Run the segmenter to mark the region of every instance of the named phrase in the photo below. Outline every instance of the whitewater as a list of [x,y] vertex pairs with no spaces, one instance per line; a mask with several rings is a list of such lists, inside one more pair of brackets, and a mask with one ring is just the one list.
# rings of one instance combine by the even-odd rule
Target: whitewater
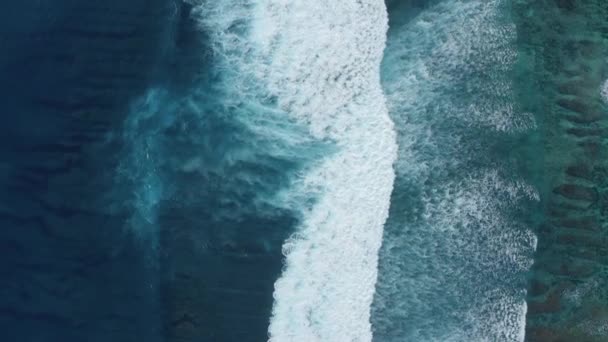
[[378,341],[513,341],[524,341],[526,309],[526,273],[532,264],[536,238],[525,218],[533,216],[528,211],[539,199],[539,194],[521,175],[512,149],[518,136],[535,128],[534,117],[518,108],[512,84],[512,69],[517,60],[515,25],[509,15],[509,1],[476,1],[447,0],[439,2],[428,2],[423,6],[394,5],[391,9],[391,28],[382,69],[382,79],[390,114],[398,128],[399,154],[396,164],[397,177],[380,256],[379,273],[372,313],[374,339]]
[[[377,275],[378,251],[380,247],[394,179],[393,163],[396,158],[396,134],[388,113],[380,83],[380,67],[388,29],[386,8],[382,0],[346,1],[311,1],[259,0],[255,1],[226,1],[211,3],[195,3],[202,24],[209,32],[214,45],[214,52],[222,61],[226,86],[238,97],[246,100],[248,106],[264,109],[264,121],[260,117],[238,118],[262,134],[270,132],[262,126],[271,115],[273,122],[284,120],[303,126],[313,138],[333,146],[330,152],[292,180],[291,188],[267,200],[300,211],[301,223],[297,230],[284,244],[285,265],[282,274],[275,284],[273,309],[269,330],[270,341],[371,341],[370,311]],[[286,146],[294,144],[287,135],[283,137]],[[313,197],[309,202],[299,200]]]

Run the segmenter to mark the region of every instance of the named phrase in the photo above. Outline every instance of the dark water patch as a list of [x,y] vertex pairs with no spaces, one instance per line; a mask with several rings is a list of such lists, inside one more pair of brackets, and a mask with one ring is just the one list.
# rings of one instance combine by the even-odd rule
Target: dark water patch
[[107,142],[107,137],[121,127],[126,107],[132,97],[142,91],[155,76],[162,57],[157,54],[157,49],[169,24],[170,4],[163,1],[108,1],[97,3],[74,1],[55,2],[19,2],[7,5],[0,15],[0,40],[5,52],[0,58],[0,91],[5,115],[0,130],[0,239],[4,252],[0,267],[4,287],[0,292],[0,328],[5,339],[19,341],[133,341],[138,340],[159,341],[161,334],[157,290],[158,276],[140,247],[124,229],[124,223],[130,212],[118,204],[124,199],[113,197],[112,191],[121,142]]

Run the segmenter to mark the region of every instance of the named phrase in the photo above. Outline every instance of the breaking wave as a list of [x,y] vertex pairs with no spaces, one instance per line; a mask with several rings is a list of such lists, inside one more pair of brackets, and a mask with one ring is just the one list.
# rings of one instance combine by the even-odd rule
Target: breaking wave
[[[291,181],[291,186],[273,197],[275,204],[295,209],[302,214],[299,228],[284,244],[285,265],[282,276],[275,283],[274,304],[269,331],[271,341],[371,341],[370,311],[377,275],[377,254],[381,244],[384,223],[388,215],[389,201],[394,179],[393,163],[396,157],[396,136],[386,106],[380,83],[380,66],[386,41],[387,13],[382,0],[346,1],[300,1],[257,0],[195,3],[202,24],[210,34],[216,56],[221,62],[225,86],[229,88],[234,100],[265,114],[234,118],[245,123],[260,135],[270,134],[278,124],[302,127],[317,141],[333,146],[309,168],[295,176]],[[277,139],[283,140],[285,154],[298,145],[288,131]]]

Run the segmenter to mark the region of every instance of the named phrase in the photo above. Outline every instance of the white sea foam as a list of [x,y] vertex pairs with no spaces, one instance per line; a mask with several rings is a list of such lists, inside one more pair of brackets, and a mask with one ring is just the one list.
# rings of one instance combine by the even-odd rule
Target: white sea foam
[[474,342],[489,341],[523,341],[525,328],[525,272],[531,265],[537,239],[526,226],[509,216],[523,202],[539,200],[534,188],[505,176],[500,164],[484,147],[495,135],[501,139],[511,132],[535,127],[533,117],[515,109],[510,73],[516,58],[514,47],[515,27],[505,16],[504,0],[446,0],[425,8],[415,18],[391,30],[383,68],[383,83],[390,113],[397,125],[399,144],[399,156],[396,166],[398,177],[395,194],[401,194],[393,203],[381,254],[380,275],[373,311],[374,335],[380,341]]
[[[475,175],[461,183],[450,183],[446,184],[442,195],[434,194],[424,199],[426,215],[433,230],[439,232],[452,230],[453,239],[444,246],[446,254],[452,255],[461,261],[457,263],[448,263],[440,267],[446,281],[454,278],[467,279],[468,285],[478,291],[470,309],[463,316],[461,327],[455,327],[437,341],[514,341],[523,341],[525,332],[525,317],[527,309],[525,298],[525,288],[516,289],[508,288],[514,285],[509,274],[516,272],[525,272],[532,264],[531,254],[536,245],[536,237],[528,230],[513,222],[503,214],[505,209],[514,205],[522,198],[538,200],[538,194],[534,189],[523,183],[505,181],[496,171],[490,171],[483,174]],[[488,288],[482,283],[487,278],[502,279],[504,288]],[[464,294],[469,290],[459,288],[459,280],[453,279],[454,285],[450,286],[453,295]],[[484,277],[478,277],[479,273],[485,273]]]
[[[302,226],[284,245],[286,264],[282,275],[275,285],[275,301],[269,330],[270,340],[282,342],[291,341],[371,341],[370,310],[377,274],[377,255],[381,242],[384,223],[387,217],[394,176],[392,165],[396,157],[395,132],[387,111],[380,83],[379,70],[386,38],[387,16],[383,0],[306,0],[270,0],[238,1],[208,2],[198,4],[204,25],[211,31],[216,51],[226,70],[233,68],[237,72],[228,73],[232,85],[242,97],[267,108],[276,107],[276,111],[304,125],[316,139],[336,143],[338,149],[294,183],[293,193],[318,193],[314,206],[304,208]],[[250,118],[239,118],[256,127],[261,126]]]
[[[422,196],[421,221],[415,222],[388,223],[400,225],[401,228],[388,227],[405,233],[386,237],[381,271],[385,273],[378,284],[380,297],[376,299],[374,327],[379,340],[395,342],[404,340],[438,342],[459,342],[464,341],[483,342],[504,341],[515,342],[524,340],[526,307],[525,296],[525,284],[517,280],[517,274],[523,274],[532,264],[531,256],[536,244],[536,237],[523,226],[504,214],[506,209],[514,207],[521,200],[538,200],[538,194],[530,187],[522,183],[507,181],[494,170],[473,173],[465,179],[457,181],[446,180],[425,191]],[[439,312],[450,319],[440,321],[425,315]],[[452,300],[466,305],[452,305]]]
[[570,306],[576,307],[581,306],[586,298],[589,294],[597,292],[599,287],[601,286],[599,280],[592,278],[571,288],[566,289],[563,293],[563,298],[567,301]]
[[606,80],[602,85],[600,91],[601,96],[603,101],[607,104],[608,104],[608,80]]
[[[505,78],[517,57],[512,45],[516,35],[514,24],[498,16],[500,11],[504,11],[504,0],[482,1],[466,1],[452,0],[442,2],[424,11],[409,23],[400,29],[389,42],[391,53],[387,54],[385,64],[397,66],[393,73],[385,74],[386,80],[385,85],[389,106],[394,115],[407,116],[411,111],[418,111],[429,105],[440,111],[443,120],[453,118],[466,122],[472,126],[481,126],[501,132],[530,129],[536,126],[532,114],[519,112],[513,108],[512,91],[509,80]],[[461,101],[437,101],[438,94],[447,92]],[[400,117],[403,122],[414,123],[411,117]],[[492,96],[493,101],[488,101],[488,96]]]

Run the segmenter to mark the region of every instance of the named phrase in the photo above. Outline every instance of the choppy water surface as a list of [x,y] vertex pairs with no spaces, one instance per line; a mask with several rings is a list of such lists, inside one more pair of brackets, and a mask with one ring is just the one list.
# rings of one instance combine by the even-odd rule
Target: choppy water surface
[[512,147],[524,135],[535,128],[534,117],[518,108],[510,76],[517,58],[516,33],[508,3],[503,1],[443,1],[426,3],[414,10],[418,13],[408,19],[400,13],[410,8],[396,5],[390,13],[394,23],[389,31],[382,71],[383,85],[388,98],[389,110],[399,133],[399,155],[396,165],[397,177],[380,255],[379,279],[372,314],[375,341],[523,341],[526,310],[526,272],[531,264],[536,241],[528,216],[538,200],[538,194],[523,173]]

